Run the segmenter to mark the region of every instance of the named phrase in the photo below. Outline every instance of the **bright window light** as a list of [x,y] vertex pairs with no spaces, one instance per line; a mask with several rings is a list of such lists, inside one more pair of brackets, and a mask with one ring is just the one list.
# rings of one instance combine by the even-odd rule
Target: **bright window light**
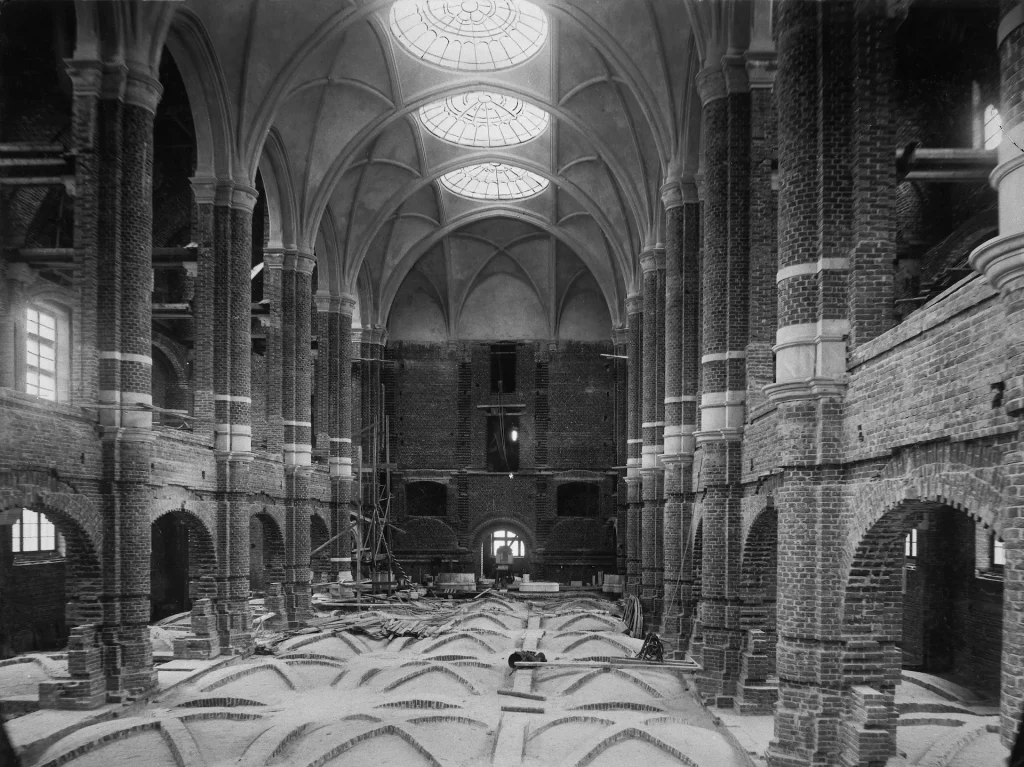
[[496,162],[490,162],[466,166],[441,176],[440,183],[446,189],[456,195],[475,200],[511,200],[527,198],[537,195],[546,189],[549,183],[547,179],[523,168]]
[[54,525],[42,514],[29,509],[23,509],[21,519],[12,526],[12,553],[25,553],[53,551],[57,551],[57,534]]
[[56,400],[56,317],[45,312],[29,307],[27,315],[26,362],[26,392],[50,400]]
[[1004,541],[997,537],[993,537],[992,558],[992,566],[1005,566],[1006,562]]
[[983,119],[983,145],[985,149],[994,149],[998,147],[1002,140],[1002,124],[1001,117],[997,109],[992,104],[985,108]]
[[917,558],[918,532],[916,528],[908,533],[905,540],[905,556],[908,558]]
[[492,535],[492,555],[497,555],[498,549],[506,545],[511,548],[514,557],[523,557],[525,553],[524,545],[522,541],[515,532],[508,530],[497,530]]
[[451,69],[471,71],[491,71],[503,69],[525,62],[538,52],[547,38],[547,19],[539,7],[525,0],[400,0],[391,6],[390,25],[393,34],[411,54],[424,61]]
[[420,109],[420,119],[427,131],[441,139],[457,145],[492,148],[512,146],[523,143],[539,136],[548,127],[549,117],[546,112],[530,104],[515,98],[485,91],[474,91],[446,98],[429,104]]

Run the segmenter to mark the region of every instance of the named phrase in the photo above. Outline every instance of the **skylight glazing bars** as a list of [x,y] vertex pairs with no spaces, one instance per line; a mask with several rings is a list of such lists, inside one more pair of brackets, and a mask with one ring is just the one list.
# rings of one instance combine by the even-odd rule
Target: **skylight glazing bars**
[[400,0],[391,7],[390,24],[394,35],[410,53],[424,61],[446,68],[467,71],[493,71],[508,68],[525,62],[539,51],[548,36],[546,15],[537,6],[523,0]]
[[441,176],[440,182],[448,191],[466,198],[482,200],[516,200],[534,196],[546,189],[549,182],[545,178],[525,169],[502,163],[480,163],[464,167]]
[[422,107],[419,114],[423,125],[431,134],[451,143],[465,146],[491,148],[507,147],[523,143],[539,136],[548,127],[549,117],[545,111],[521,100],[500,94],[482,91],[473,91],[442,99]]

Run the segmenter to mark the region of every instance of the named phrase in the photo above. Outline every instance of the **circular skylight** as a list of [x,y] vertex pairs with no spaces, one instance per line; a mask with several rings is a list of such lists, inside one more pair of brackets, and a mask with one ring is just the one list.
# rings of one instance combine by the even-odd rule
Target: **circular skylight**
[[538,52],[547,37],[547,22],[545,14],[535,5],[525,0],[397,0],[390,10],[390,24],[393,34],[412,55],[430,63],[453,69],[472,71],[490,71],[504,69],[524,62]]
[[459,145],[490,148],[505,147],[522,143],[539,136],[547,127],[549,118],[545,111],[518,99],[491,92],[475,91],[446,98],[429,104],[420,109],[420,119],[430,133],[446,141]]
[[440,177],[440,182],[444,188],[455,194],[466,198],[478,200],[513,200],[531,197],[540,193],[548,187],[548,180],[528,170],[507,164],[495,162],[489,162],[470,165],[448,173]]

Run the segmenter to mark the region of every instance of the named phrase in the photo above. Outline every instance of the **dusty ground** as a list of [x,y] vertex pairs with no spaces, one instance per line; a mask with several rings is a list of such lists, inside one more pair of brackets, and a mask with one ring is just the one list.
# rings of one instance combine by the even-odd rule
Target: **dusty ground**
[[[126,708],[109,706],[95,712],[37,711],[8,722],[13,741],[27,752],[26,767],[69,765],[76,767],[283,765],[307,767],[379,764],[460,767],[472,765],[603,766],[616,765],[726,767],[758,764],[772,736],[771,717],[741,717],[725,710],[707,714],[690,691],[686,675],[673,670],[544,668],[511,672],[506,659],[516,649],[541,649],[552,661],[633,654],[641,642],[624,636],[615,605],[601,600],[565,598],[516,601],[489,598],[437,606],[455,625],[436,637],[379,640],[342,631],[325,631],[293,637],[279,644],[276,655],[208,661],[174,661],[159,667],[160,691],[150,702]],[[898,744],[901,754],[890,766],[973,767],[1001,765],[1008,752],[998,743],[996,708],[962,688],[931,676],[907,673],[896,697],[901,714]],[[57,658],[29,656],[0,664],[0,694],[6,705],[31,702],[38,682],[67,673]],[[386,608],[396,618],[416,617],[397,608]]]

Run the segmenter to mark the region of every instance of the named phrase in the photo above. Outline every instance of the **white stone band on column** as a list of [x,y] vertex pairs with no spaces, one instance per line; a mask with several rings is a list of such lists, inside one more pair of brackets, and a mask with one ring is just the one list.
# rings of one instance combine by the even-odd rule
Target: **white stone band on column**
[[808,380],[812,378],[839,380],[845,376],[846,366],[846,340],[850,326],[847,319],[831,319],[786,326],[777,330],[777,344],[772,348],[776,356],[776,383]]
[[702,431],[742,428],[744,423],[746,390],[730,390],[722,392],[708,392],[703,394],[700,401]]

